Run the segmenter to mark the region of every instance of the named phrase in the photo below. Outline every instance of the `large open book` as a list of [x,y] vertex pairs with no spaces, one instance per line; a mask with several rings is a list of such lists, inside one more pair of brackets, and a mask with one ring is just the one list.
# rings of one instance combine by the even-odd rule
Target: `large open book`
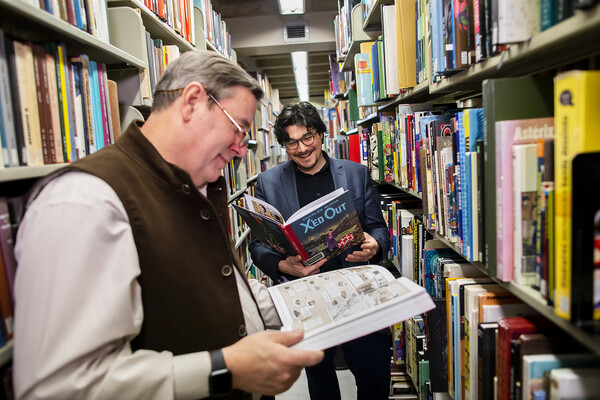
[[306,205],[293,214],[285,221],[277,209],[268,203],[249,195],[245,194],[245,208],[234,204],[234,208],[249,226],[254,236],[263,244],[278,252],[287,256],[300,255],[307,266],[325,258],[330,259],[340,254],[346,249],[363,241],[364,235],[350,194],[342,188],[340,188]]
[[283,324],[282,330],[292,330],[303,326],[305,332],[303,340],[292,347],[304,349],[325,349],[367,335],[434,308],[434,304],[424,288],[404,277],[395,279],[387,269],[374,265],[367,265],[326,272],[273,286],[268,289]]

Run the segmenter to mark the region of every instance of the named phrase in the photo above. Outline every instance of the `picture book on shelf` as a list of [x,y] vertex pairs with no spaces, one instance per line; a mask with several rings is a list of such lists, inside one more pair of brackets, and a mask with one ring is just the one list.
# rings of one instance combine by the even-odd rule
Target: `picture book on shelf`
[[324,258],[330,259],[337,256],[347,249],[362,242],[365,237],[350,194],[341,187],[334,191],[308,204],[297,211],[285,221],[278,210],[270,204],[245,193],[245,208],[235,204],[231,204],[248,225],[255,236],[261,243],[280,253],[288,256],[295,255],[300,255],[305,265],[310,265]]
[[430,310],[436,306],[423,287],[403,277],[396,279],[386,268],[375,265],[365,265],[326,272],[273,286],[268,289],[283,325],[282,330],[286,331],[304,327],[304,339],[292,347],[303,349],[325,349],[380,330]]

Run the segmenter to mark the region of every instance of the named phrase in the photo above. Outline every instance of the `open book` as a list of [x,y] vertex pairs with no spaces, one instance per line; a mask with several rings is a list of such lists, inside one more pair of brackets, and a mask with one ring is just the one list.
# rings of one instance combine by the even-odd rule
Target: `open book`
[[254,236],[263,244],[278,252],[287,256],[300,255],[305,265],[310,265],[324,258],[330,259],[340,254],[346,249],[363,241],[364,235],[350,194],[342,188],[340,188],[306,205],[291,215],[286,222],[277,209],[266,202],[245,193],[245,207],[232,204],[250,228]]
[[283,325],[282,330],[292,330],[303,326],[305,332],[303,340],[292,347],[304,349],[325,349],[352,340],[388,327],[434,308],[434,304],[424,288],[404,277],[395,279],[387,269],[376,265],[366,265],[326,272],[273,286],[268,288]]

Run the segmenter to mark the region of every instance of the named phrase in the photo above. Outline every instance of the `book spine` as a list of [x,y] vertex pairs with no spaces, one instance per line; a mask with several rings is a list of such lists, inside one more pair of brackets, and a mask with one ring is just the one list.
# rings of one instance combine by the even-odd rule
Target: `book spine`
[[280,225],[281,230],[288,240],[298,255],[300,255],[303,261],[309,260],[309,256],[305,250],[300,243],[293,231],[289,225]]
[[600,106],[600,93],[597,89],[600,85],[600,71],[572,71],[559,75],[555,79],[555,158],[555,179],[556,183],[555,192],[555,258],[554,262],[556,275],[555,310],[557,315],[569,320],[571,316],[571,295],[572,209],[572,161],[576,154],[587,152],[600,151],[600,135],[596,135],[596,112]]

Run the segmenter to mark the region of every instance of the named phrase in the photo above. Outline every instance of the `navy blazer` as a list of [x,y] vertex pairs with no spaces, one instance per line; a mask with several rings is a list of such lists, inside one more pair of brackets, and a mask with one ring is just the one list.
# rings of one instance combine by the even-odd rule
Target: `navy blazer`
[[[369,263],[378,263],[389,250],[391,245],[390,234],[381,211],[379,194],[372,183],[366,166],[352,161],[329,158],[331,172],[336,189],[342,187],[351,194],[356,211],[363,230],[368,233],[379,243],[381,250]],[[277,208],[286,220],[296,211],[300,208],[297,194],[296,177],[293,161],[288,161],[259,174],[255,190],[255,197],[265,201]],[[255,239],[249,245],[253,263],[275,282],[280,282],[283,275],[291,280],[297,278],[279,272],[277,265],[285,257],[263,245]],[[365,263],[352,263],[345,261],[345,256],[355,250],[361,250],[359,245],[341,254],[342,263],[344,267]]]

